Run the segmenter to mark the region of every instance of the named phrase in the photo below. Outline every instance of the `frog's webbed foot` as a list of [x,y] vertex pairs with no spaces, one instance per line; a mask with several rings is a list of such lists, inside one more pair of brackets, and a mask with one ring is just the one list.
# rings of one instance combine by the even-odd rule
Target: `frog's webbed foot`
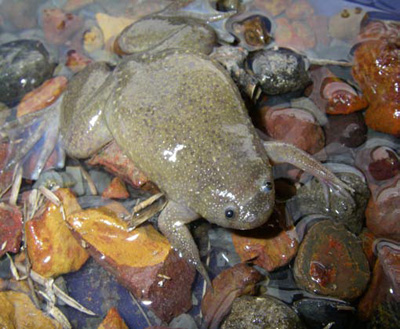
[[235,10],[231,11],[225,12],[218,11],[212,7],[209,0],[186,0],[184,1],[177,1],[173,3],[160,13],[162,15],[169,16],[167,15],[190,17],[196,18],[201,20],[207,23],[214,29],[217,34],[219,39],[227,43],[233,43],[235,40],[234,36],[228,32],[228,29],[226,28],[227,20],[237,12]]
[[40,111],[25,115],[14,120],[5,123],[0,129],[0,138],[9,143],[9,149],[6,161],[5,171],[10,170],[20,163],[23,168],[23,177],[30,179],[37,179],[39,175],[44,168],[48,159],[52,156],[56,156],[56,167],[64,166],[65,154],[61,146],[59,135],[60,107],[59,109],[60,99],[57,102],[46,108]]
[[324,192],[327,202],[329,202],[329,191],[340,194],[345,198],[349,198],[353,199],[352,195],[355,191],[349,186],[337,177],[329,170],[307,153],[290,144],[277,141],[269,141],[263,143],[269,158],[272,162],[277,164],[284,163],[288,163],[293,165],[316,177],[324,186]]
[[189,230],[186,225],[187,224],[199,218],[198,214],[195,213],[189,209],[170,200],[160,215],[158,221],[159,230],[167,237],[173,248],[177,250],[183,257],[193,264],[194,264],[197,270],[204,278],[208,286],[212,286],[207,272],[201,261],[198,249]]

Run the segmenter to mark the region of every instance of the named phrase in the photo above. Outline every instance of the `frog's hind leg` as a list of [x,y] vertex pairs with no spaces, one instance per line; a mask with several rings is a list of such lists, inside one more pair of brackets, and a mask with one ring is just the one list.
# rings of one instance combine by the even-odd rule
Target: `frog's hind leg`
[[199,251],[187,226],[185,225],[199,218],[199,215],[187,208],[172,201],[169,201],[167,205],[160,214],[158,221],[159,228],[164,235],[175,249],[187,260],[191,263],[194,264],[197,270],[203,277],[210,288],[212,286],[207,272],[200,259]]
[[[329,170],[307,153],[291,144],[277,141],[269,141],[263,143],[269,159],[275,164],[288,163],[297,167],[314,176],[333,191],[343,195],[344,197],[353,199],[350,193],[354,193],[354,190],[338,178]],[[323,193],[328,193],[327,190]]]
[[37,179],[51,157],[58,168],[64,166],[65,154],[60,144],[59,132],[60,100],[46,108],[40,111],[25,115],[21,117],[5,123],[0,129],[0,135],[2,142],[8,143],[8,152],[5,166],[0,172],[0,174],[5,171],[11,170],[17,165],[21,165],[23,169],[23,177],[29,179]]

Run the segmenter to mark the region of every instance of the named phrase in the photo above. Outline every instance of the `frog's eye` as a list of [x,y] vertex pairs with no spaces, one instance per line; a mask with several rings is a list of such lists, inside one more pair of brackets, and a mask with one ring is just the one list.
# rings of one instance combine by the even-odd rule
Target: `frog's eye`
[[264,183],[261,187],[261,191],[266,193],[270,192],[273,188],[273,186],[272,182],[268,181]]
[[234,219],[237,215],[237,212],[235,208],[231,206],[230,206],[225,209],[225,218],[229,220],[230,220]]

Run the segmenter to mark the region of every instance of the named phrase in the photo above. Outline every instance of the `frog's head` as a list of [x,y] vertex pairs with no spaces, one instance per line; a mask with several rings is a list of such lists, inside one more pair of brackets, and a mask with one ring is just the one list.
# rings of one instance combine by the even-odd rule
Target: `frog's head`
[[222,190],[214,190],[214,195],[215,201],[206,216],[207,220],[220,226],[233,229],[244,230],[252,229],[260,226],[266,222],[273,211],[275,200],[274,184],[271,175],[265,174],[252,182],[242,189]]

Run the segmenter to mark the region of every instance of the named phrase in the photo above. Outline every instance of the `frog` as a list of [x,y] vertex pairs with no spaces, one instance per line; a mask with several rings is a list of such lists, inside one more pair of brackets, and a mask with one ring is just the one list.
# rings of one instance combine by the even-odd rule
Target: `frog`
[[252,123],[238,88],[228,73],[220,64],[204,54],[180,49],[168,49],[158,52],[126,56],[114,69],[104,62],[92,63],[72,78],[62,99],[60,118],[60,132],[64,150],[69,156],[80,159],[87,158],[112,141],[116,142],[123,152],[164,193],[168,202],[158,217],[158,227],[174,248],[186,259],[193,264],[209,285],[211,285],[206,269],[200,259],[199,252],[187,224],[202,218],[213,224],[230,229],[241,230],[255,229],[267,222],[273,210],[275,202],[274,182],[272,168],[276,163],[290,163],[313,175],[329,187],[345,195],[354,191],[310,155],[290,144],[277,141],[263,141]]

